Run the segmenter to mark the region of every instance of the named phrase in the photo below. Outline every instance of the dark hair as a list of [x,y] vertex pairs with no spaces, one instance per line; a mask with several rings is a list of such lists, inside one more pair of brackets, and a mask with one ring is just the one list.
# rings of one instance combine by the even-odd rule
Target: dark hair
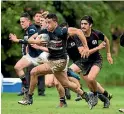
[[64,26],[69,27],[68,23],[66,22],[64,22],[60,24],[60,27],[66,27]]
[[26,12],[23,13],[23,15],[22,13],[20,17],[24,17],[29,19],[30,21],[31,19],[30,15]]
[[91,16],[86,15],[80,20],[83,21],[81,20],[86,20],[89,24],[93,24],[93,20]]
[[51,19],[54,21],[58,22],[58,18],[57,18],[56,14],[53,14],[51,13],[47,15],[46,18]]
[[33,17],[34,16],[37,14],[43,14],[39,11],[34,12],[34,13]]

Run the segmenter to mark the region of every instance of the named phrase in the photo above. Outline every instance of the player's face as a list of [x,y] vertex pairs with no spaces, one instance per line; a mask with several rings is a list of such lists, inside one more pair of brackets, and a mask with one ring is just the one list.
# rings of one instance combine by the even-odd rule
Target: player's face
[[57,22],[52,19],[47,19],[49,18],[46,19],[47,25],[47,30],[49,31],[53,31],[55,28],[57,24]]
[[40,25],[42,29],[46,28],[47,26],[46,19],[41,17],[40,20]]
[[85,20],[82,20],[81,23],[81,30],[84,32],[86,32],[90,30],[91,29],[91,25]]
[[34,19],[35,23],[40,23],[41,14],[40,13],[36,13],[33,19]]
[[28,28],[30,24],[30,20],[28,18],[22,17],[20,19],[20,24],[22,28],[23,29],[27,29]]

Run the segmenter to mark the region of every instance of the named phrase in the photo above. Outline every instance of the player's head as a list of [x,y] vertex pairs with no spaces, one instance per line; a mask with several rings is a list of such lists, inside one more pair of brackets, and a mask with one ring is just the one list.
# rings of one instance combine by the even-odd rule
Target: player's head
[[40,20],[41,16],[42,15],[40,11],[39,11],[35,12],[35,13],[33,17],[33,19],[36,24],[40,24]]
[[23,13],[20,18],[20,24],[23,29],[27,29],[29,26],[31,21],[30,20],[31,17],[30,16],[28,13]]
[[47,25],[45,17],[42,16],[40,19],[40,23],[41,29],[43,29],[47,28]]
[[82,31],[85,32],[92,28],[93,20],[91,16],[86,15],[81,19],[80,23]]
[[68,28],[69,26],[67,22],[64,22],[60,24],[60,27],[64,28]]
[[48,14],[46,17],[47,27],[48,31],[53,31],[56,27],[58,24],[58,19],[56,15],[57,14]]

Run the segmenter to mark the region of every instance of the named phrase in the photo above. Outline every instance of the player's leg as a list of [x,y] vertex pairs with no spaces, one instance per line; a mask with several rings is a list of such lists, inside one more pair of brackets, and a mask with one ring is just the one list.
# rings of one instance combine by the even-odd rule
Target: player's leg
[[112,96],[112,94],[111,94],[106,90],[103,88],[99,82],[97,82],[98,91],[101,93],[110,100],[111,100]]
[[39,74],[41,76],[43,76],[47,74],[52,74],[52,71],[50,67],[47,63],[43,63],[45,64],[42,64],[33,68],[30,73],[31,76],[30,79],[31,77],[30,81],[30,85],[28,95],[28,99],[23,102],[22,102],[19,104],[25,105],[29,105],[33,103],[33,93],[36,86],[38,82],[38,78]]
[[[81,66],[79,61],[78,61],[74,63],[69,67],[73,72],[79,73],[81,71],[79,67],[77,66]],[[75,101],[79,101],[83,99],[82,98],[79,94],[77,94],[77,98],[75,98]],[[80,78],[77,74],[77,77],[74,77],[79,81],[80,79]],[[82,89],[81,83],[80,85],[80,89]],[[80,83],[81,82],[79,82],[79,83]]]
[[91,105],[93,104],[91,96],[90,98],[89,95],[87,93],[80,89],[80,87],[79,87],[74,83],[69,81],[67,77],[67,73],[63,71],[64,72],[54,72],[54,74],[57,79],[62,85],[67,87],[71,89],[73,91],[81,95],[82,98],[86,100],[86,101],[90,107],[90,108],[94,107]]
[[22,91],[26,92],[28,89],[28,83],[26,79],[25,73],[24,72],[24,68],[25,68],[31,65],[33,63],[31,61],[26,58],[25,57],[24,55],[16,64],[14,67],[15,70],[17,74],[20,78],[22,80],[22,84],[24,88],[22,89],[26,89]]
[[93,65],[90,70],[87,76],[88,78],[88,82],[87,80],[89,87],[90,85],[91,90],[94,94],[94,106],[98,103],[97,90],[97,85],[96,78],[100,70],[100,68],[98,66],[94,65]]
[[67,107],[67,105],[65,97],[65,92],[64,88],[61,84],[56,78],[54,75],[54,84],[59,94],[60,102],[58,106],[56,107]]

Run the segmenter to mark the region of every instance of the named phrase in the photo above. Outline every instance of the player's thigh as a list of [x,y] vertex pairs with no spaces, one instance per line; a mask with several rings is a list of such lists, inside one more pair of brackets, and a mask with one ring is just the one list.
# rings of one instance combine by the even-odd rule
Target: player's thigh
[[74,63],[68,68],[71,68],[73,71],[78,73],[79,71],[80,73],[80,68],[75,64]]
[[88,78],[92,80],[95,80],[97,76],[100,71],[100,69],[97,65],[93,65],[88,75]]
[[67,76],[67,72],[63,71],[59,72],[54,72],[54,74],[56,78],[64,87],[68,87],[68,85],[69,81]]
[[24,57],[22,57],[16,64],[14,67],[16,69],[22,69],[27,67],[31,65],[32,64],[31,61],[30,61]]
[[80,83],[79,80],[75,79],[77,78],[72,77],[68,77],[69,81],[73,82],[80,87]]
[[39,65],[33,68],[30,73],[32,74],[30,75],[39,75],[37,76],[41,75],[52,74],[52,71],[48,63],[44,63],[44,64]]

